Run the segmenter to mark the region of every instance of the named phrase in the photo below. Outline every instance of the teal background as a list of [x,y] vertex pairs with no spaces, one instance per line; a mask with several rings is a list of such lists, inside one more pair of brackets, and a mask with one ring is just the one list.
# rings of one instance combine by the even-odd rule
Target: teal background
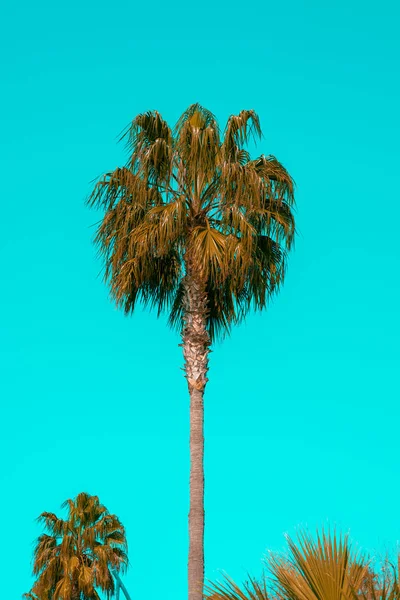
[[187,106],[198,100],[222,120],[245,107],[258,111],[265,136],[257,151],[277,155],[297,181],[298,238],[284,289],[265,314],[252,316],[212,353],[206,400],[206,575],[214,579],[222,568],[240,581],[248,571],[258,576],[265,548],[281,549],[284,531],[292,533],[297,525],[337,524],[373,553],[395,548],[400,535],[399,496],[399,189],[399,6],[397,2],[334,1],[148,3],[87,1],[62,3],[21,1],[3,8],[0,40],[2,57],[1,130],[1,362],[0,513],[3,517],[2,570],[2,599],[15,600],[30,587],[32,542],[40,532],[34,520],[42,510],[58,511],[63,500],[84,490],[97,495],[125,523],[129,537],[131,566],[125,581],[133,598],[185,598],[186,588],[188,487],[188,405],[178,336],[153,314],[140,312],[128,320],[113,307],[99,275],[100,265],[91,242],[96,215],[83,206],[92,179],[124,162],[123,148],[116,144],[116,136],[138,112],[156,108],[172,125]]

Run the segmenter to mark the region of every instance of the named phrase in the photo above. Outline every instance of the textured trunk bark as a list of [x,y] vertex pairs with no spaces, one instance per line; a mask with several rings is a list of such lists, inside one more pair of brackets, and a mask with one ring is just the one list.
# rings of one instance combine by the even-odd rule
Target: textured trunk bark
[[207,297],[204,284],[193,266],[187,260],[186,267],[184,311],[184,324],[182,334],[185,370],[190,396],[190,495],[189,528],[188,587],[188,600],[199,600],[203,599],[204,574],[204,469],[203,465],[204,443],[204,413],[203,400],[205,387],[207,382],[208,358],[210,339],[206,328],[207,314]]

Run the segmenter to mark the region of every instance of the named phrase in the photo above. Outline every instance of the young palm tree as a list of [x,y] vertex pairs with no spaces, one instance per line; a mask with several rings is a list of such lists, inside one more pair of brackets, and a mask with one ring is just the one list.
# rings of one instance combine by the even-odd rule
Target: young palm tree
[[104,255],[106,280],[110,283],[113,299],[128,313],[132,312],[138,301],[169,313],[170,324],[181,327],[185,370],[190,398],[190,460],[189,562],[188,567],[189,600],[201,600],[204,575],[204,550],[203,396],[207,380],[209,347],[215,337],[240,321],[251,307],[262,309],[266,307],[269,297],[277,291],[284,278],[286,252],[292,245],[295,229],[293,214],[293,181],[285,169],[272,155],[251,159],[245,147],[251,135],[261,136],[259,120],[254,110],[246,110],[229,118],[222,138],[214,115],[196,103],[183,112],[173,132],[157,111],[138,115],[124,134],[129,151],[128,164],[103,176],[96,185],[89,199],[89,204],[105,211],[95,239]]
[[54,513],[43,512],[37,520],[45,526],[47,531],[38,538],[34,553],[34,562],[33,573],[37,578],[31,591],[25,598],[41,600],[101,600],[97,590],[105,592],[108,599],[114,592],[115,586],[111,571],[124,571],[127,565],[127,545],[124,528],[118,518],[110,513],[99,501],[98,497],[82,493],[73,500],[68,500],[62,505],[68,509],[68,520],[59,519]]

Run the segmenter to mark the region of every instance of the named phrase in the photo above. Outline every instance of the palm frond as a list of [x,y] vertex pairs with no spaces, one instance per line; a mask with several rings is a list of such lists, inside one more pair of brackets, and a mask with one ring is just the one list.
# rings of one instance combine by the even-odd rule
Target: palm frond
[[367,570],[367,564],[364,556],[352,549],[348,535],[343,536],[328,532],[317,533],[315,540],[306,530],[300,530],[296,541],[286,535],[288,547],[288,555],[270,554],[266,561],[275,579],[274,583],[276,592],[288,600],[354,600],[354,593],[361,588],[362,582]]
[[388,557],[385,557],[382,562],[378,571],[374,571],[369,564],[359,590],[355,590],[354,598],[360,600],[400,600],[400,589],[398,569],[395,564],[390,561]]
[[235,143],[241,145],[248,143],[250,135],[253,135],[255,139],[260,138],[262,134],[258,114],[253,110],[243,110],[237,115],[231,115],[228,120],[225,131],[224,143],[228,139]]
[[191,126],[195,128],[204,129],[210,126],[217,130],[219,135],[219,130],[218,123],[214,114],[202,106],[198,103],[194,103],[187,108],[177,121],[174,131],[175,136],[178,136],[186,124],[189,122]]
[[175,147],[181,167],[177,173],[181,188],[185,187],[192,194],[192,201],[199,209],[201,205],[200,200],[203,190],[212,181],[215,171],[220,149],[220,137],[218,124],[214,115],[199,104],[193,104],[182,114],[175,127]]
[[205,587],[205,598],[208,600],[270,600],[271,597],[268,592],[267,588],[266,579],[259,581],[249,576],[249,579],[241,587],[237,584],[228,576],[224,574],[222,582],[209,582]]
[[150,111],[143,114],[139,114],[123,134],[121,138],[126,140],[127,147],[131,153],[128,165],[130,169],[135,170],[150,182],[157,184],[168,181],[171,170],[172,148],[172,133],[167,123],[157,111]]
[[46,528],[52,535],[56,536],[60,536],[64,531],[66,525],[64,520],[58,518],[54,513],[44,512],[37,519],[38,522],[44,524]]

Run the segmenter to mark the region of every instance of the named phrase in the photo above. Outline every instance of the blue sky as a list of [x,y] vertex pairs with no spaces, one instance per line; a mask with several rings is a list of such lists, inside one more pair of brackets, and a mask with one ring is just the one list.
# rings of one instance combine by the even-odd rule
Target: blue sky
[[74,1],[63,4],[39,1],[7,4],[1,26],[2,73],[0,158],[2,167],[1,306],[1,430],[0,511],[5,521],[0,563],[8,568],[1,587],[4,598],[15,599],[30,588],[32,542],[40,532],[33,519],[43,510],[57,511],[63,500],[84,490],[96,494],[125,523],[129,536],[131,567],[125,581],[133,596],[184,598],[186,587],[188,491],[188,404],[178,335],[167,328],[165,320],[141,311],[128,320],[110,303],[91,241],[96,216],[83,206],[92,179],[123,162],[123,148],[116,144],[116,136],[137,113],[157,108],[171,124],[192,102],[201,102],[222,120],[245,107],[258,111],[265,136],[257,151],[276,154],[296,179],[298,236],[284,289],[265,314],[252,316],[225,341],[213,349],[206,400],[206,575],[214,579],[222,568],[240,581],[248,571],[258,576],[265,548],[282,548],[284,532],[293,532],[297,525],[337,524],[374,553],[394,548],[400,537],[399,498],[399,243],[399,81],[398,4],[387,1],[287,2],[151,3]]

